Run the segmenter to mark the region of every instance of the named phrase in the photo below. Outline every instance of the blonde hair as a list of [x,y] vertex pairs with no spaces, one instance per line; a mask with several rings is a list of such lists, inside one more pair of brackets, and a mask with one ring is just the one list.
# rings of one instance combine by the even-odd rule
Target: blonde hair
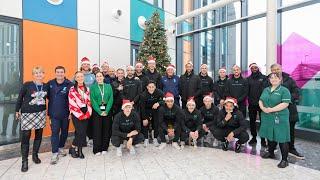
[[32,70],[32,75],[36,74],[34,73],[40,72],[44,73],[44,71],[43,67],[39,66],[35,66],[37,67],[33,67]]

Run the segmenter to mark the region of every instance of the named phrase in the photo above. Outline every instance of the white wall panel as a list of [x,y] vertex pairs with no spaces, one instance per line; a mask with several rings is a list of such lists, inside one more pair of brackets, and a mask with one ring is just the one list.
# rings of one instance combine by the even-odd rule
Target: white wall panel
[[18,18],[22,19],[22,0],[0,0],[0,15],[2,15],[12,17]]
[[86,57],[90,59],[92,66],[95,62],[96,63],[99,65],[99,35],[94,33],[86,32],[78,30],[78,67],[80,67],[80,62],[83,57]]
[[99,0],[78,0],[77,2],[77,6],[78,24],[78,29],[88,31],[99,33]]

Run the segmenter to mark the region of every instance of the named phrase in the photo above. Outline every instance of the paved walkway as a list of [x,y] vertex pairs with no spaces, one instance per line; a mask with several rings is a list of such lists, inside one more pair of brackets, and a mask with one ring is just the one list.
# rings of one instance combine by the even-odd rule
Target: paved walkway
[[94,156],[91,151],[91,148],[85,148],[85,152],[86,157],[84,160],[78,159],[74,159],[69,156],[61,158],[57,165],[50,165],[51,153],[42,153],[40,156],[42,163],[38,166],[29,160],[29,171],[26,173],[20,173],[21,163],[21,158],[16,158],[0,161],[0,179],[7,180],[16,179],[31,180],[40,179],[53,180],[66,179],[75,180],[86,179],[90,180],[101,179],[178,179],[182,180],[187,179],[241,179],[245,180],[252,179],[269,179],[285,179],[296,180],[320,179],[320,171],[315,170],[292,164],[290,164],[288,168],[282,169],[277,168],[278,160],[266,160],[262,159],[258,156],[245,153],[236,154],[232,151],[225,152],[219,149],[211,148],[198,148],[188,147],[179,151],[170,146],[161,151],[151,145],[147,148],[141,147],[137,148],[137,154],[133,157],[125,150],[122,157],[117,157],[115,148],[111,148],[107,155],[101,156]]

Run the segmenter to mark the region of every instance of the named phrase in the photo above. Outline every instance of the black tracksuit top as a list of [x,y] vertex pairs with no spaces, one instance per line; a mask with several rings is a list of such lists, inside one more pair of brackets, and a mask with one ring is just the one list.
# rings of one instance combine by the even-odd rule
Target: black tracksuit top
[[233,78],[235,77],[228,79],[228,80],[225,87],[225,97],[232,97],[237,99],[239,105],[243,105],[248,94],[248,83],[246,79],[242,78],[242,76],[238,77],[240,78]]
[[211,108],[210,109],[206,109],[206,107],[204,106],[200,108],[200,111],[203,118],[203,124],[205,124],[208,126],[206,127],[212,126],[216,126],[217,117],[218,117],[219,110],[216,106],[212,104]]
[[185,115],[184,122],[184,126],[183,128],[186,133],[187,133],[193,132],[197,130],[199,131],[202,127],[202,117],[200,111],[196,109],[191,113],[186,109],[182,111],[184,111],[184,117]]
[[232,130],[235,135],[235,136],[240,134],[241,132],[246,130],[246,123],[242,114],[241,111],[240,111],[236,109],[232,112],[232,116],[230,120],[228,121],[225,120],[225,118],[227,113],[224,108],[219,111],[219,114],[217,120],[217,127],[223,129],[228,129]]
[[138,104],[139,98],[139,96],[142,91],[142,86],[140,80],[136,79],[135,77],[131,78],[126,77],[124,80],[123,84],[124,84],[123,92],[123,96],[122,99],[127,99],[131,101],[134,101],[135,104]]
[[165,105],[161,107],[160,106],[159,113],[159,123],[161,128],[166,131],[168,129],[168,125],[171,124],[175,130],[177,128],[180,126],[181,122],[183,119],[184,118],[182,110],[176,105],[175,103],[171,109],[170,109]]
[[112,129],[112,133],[114,136],[118,136],[124,138],[126,138],[128,133],[129,133],[134,130],[137,130],[139,133],[141,129],[141,122],[139,117],[137,113],[133,111],[131,113],[128,117],[125,115],[123,111],[121,112],[119,112],[114,118]]
[[[158,104],[163,105],[163,96],[164,98],[163,92],[159,89],[155,89],[154,93],[152,94],[150,94],[146,89],[140,96],[140,104],[141,116],[143,120],[148,118],[150,116],[150,112],[153,110],[152,107],[155,103],[160,103]],[[160,108],[159,106],[158,109]]]
[[255,106],[259,105],[259,100],[262,93],[265,87],[266,88],[268,85],[268,81],[267,77],[260,72],[256,72],[258,73],[251,74],[247,79],[249,88],[248,93],[248,97],[249,105],[255,105]]

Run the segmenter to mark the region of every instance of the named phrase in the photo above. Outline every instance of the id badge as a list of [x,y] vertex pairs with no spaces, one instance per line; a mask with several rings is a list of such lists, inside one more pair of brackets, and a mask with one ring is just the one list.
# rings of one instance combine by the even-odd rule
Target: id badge
[[104,105],[100,105],[100,109],[101,111],[105,111],[106,110],[106,106]]

